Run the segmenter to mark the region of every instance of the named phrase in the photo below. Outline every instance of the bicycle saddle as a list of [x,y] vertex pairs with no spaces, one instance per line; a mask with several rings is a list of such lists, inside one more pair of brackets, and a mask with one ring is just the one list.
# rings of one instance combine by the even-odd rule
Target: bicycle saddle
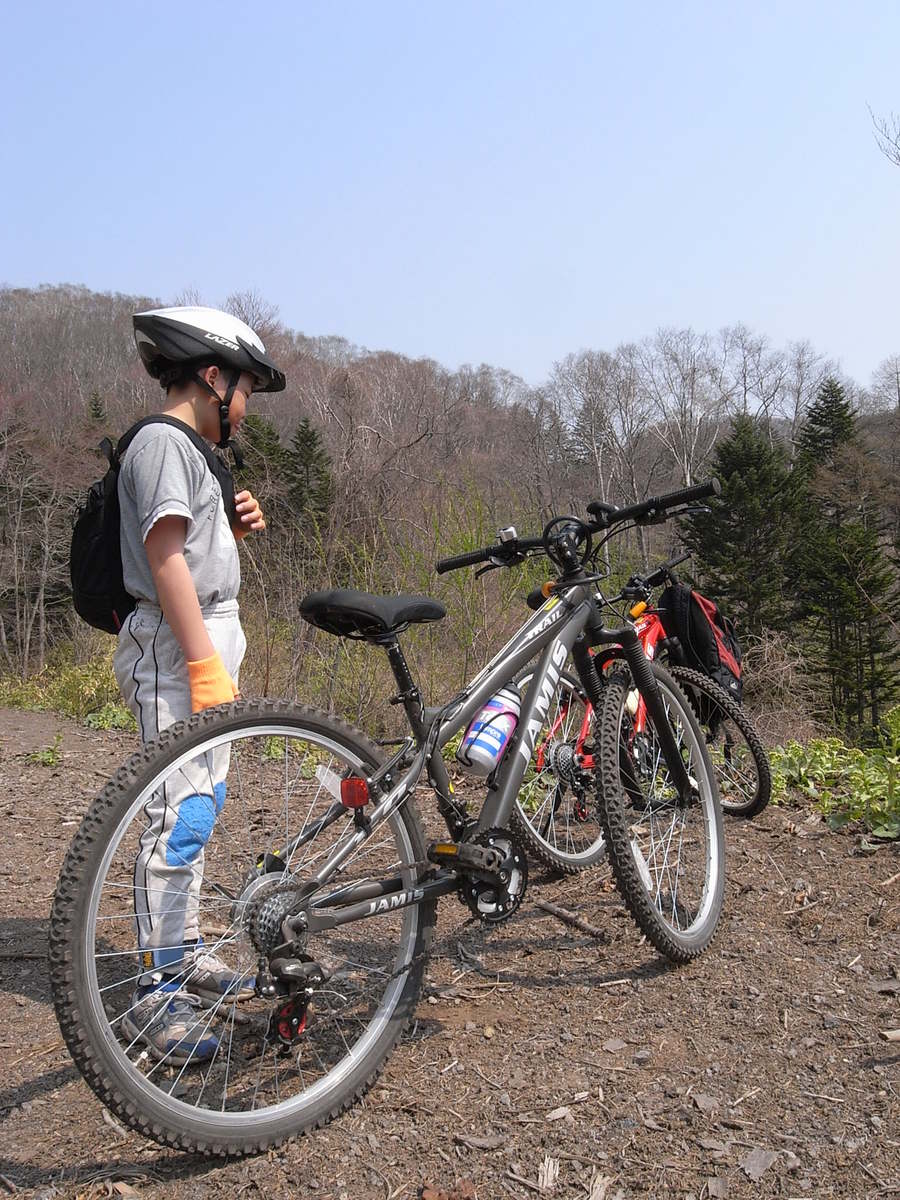
[[446,616],[446,609],[439,603],[426,597],[409,595],[380,596],[350,589],[336,589],[311,593],[302,600],[300,606],[301,617],[313,625],[333,635],[363,638],[380,638],[399,631],[411,624],[438,620]]

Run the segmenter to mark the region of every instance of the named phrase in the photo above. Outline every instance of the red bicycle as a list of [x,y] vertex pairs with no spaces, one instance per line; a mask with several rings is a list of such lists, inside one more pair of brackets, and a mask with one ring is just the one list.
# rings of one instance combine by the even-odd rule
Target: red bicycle
[[[575,674],[564,671],[547,716],[529,771],[524,779],[512,817],[514,827],[537,859],[555,870],[574,873],[596,864],[605,856],[605,843],[597,811],[594,751],[594,711]],[[646,577],[632,576],[620,594],[608,603],[632,602],[628,611],[647,658],[665,661],[666,670],[686,696],[701,725],[716,774],[723,811],[735,816],[753,817],[768,804],[772,787],[767,753],[746,711],[728,692],[707,675],[688,666],[682,646],[666,634],[659,610],[650,604],[653,590],[665,583],[679,583],[673,569],[690,556],[682,553],[663,564]],[[647,715],[639,692],[634,688],[629,699],[631,722],[629,743],[621,748],[622,780],[627,793],[633,786],[636,803],[641,795],[635,776],[635,764],[644,771],[653,767],[641,759],[652,751],[646,737]],[[597,659],[607,671],[621,664],[612,647],[597,651]],[[539,607],[546,597],[539,588],[527,598],[531,607]],[[524,690],[532,674],[529,666],[515,680]]]

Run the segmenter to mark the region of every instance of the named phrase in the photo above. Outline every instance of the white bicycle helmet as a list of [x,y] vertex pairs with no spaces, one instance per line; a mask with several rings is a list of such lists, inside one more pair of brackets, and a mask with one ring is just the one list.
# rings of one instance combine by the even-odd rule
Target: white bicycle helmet
[[[255,379],[254,391],[279,391],[285,388],[285,377],[266,353],[261,339],[244,321],[221,310],[199,306],[185,306],[151,310],[133,315],[134,336],[139,354],[148,373],[166,387],[180,378],[189,377],[218,399],[221,427],[220,448],[228,445],[230,434],[228,409],[241,373],[250,373]],[[225,396],[220,398],[199,374],[200,367],[210,365],[222,366],[231,372]]]

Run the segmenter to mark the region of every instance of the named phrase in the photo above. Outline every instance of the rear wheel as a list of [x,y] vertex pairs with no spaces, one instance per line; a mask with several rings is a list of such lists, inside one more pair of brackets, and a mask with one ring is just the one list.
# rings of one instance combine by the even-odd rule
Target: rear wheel
[[[54,899],[50,933],[51,980],[59,1024],[75,1063],[107,1108],[125,1123],[164,1144],[214,1154],[257,1152],[337,1116],[367,1090],[416,1009],[434,917],[434,901],[304,936],[301,959],[288,952],[300,971],[304,961],[321,969],[316,982],[285,1017],[276,998],[262,994],[254,978],[280,934],[283,919],[327,897],[336,905],[335,884],[317,884],[312,878],[336,848],[348,845],[357,830],[351,815],[338,801],[341,778],[368,773],[379,761],[379,751],[363,735],[326,713],[281,703],[247,701],[202,712],[170,728],[135,754],[91,805],[65,859]],[[206,1054],[154,1046],[154,1018],[143,1021],[136,990],[152,963],[142,961],[135,930],[133,871],[143,832],[148,828],[145,806],[161,788],[178,788],[180,775],[213,770],[210,756],[229,752],[227,802],[215,819],[188,887],[165,892],[171,908],[153,913],[154,922],[195,896],[205,948],[241,980],[244,998],[223,994],[196,1012]],[[342,868],[338,886],[393,877],[414,888],[426,853],[419,819],[409,801],[355,849]],[[190,965],[168,972],[186,997],[194,997]]]
[[657,949],[673,961],[686,962],[700,954],[713,938],[722,908],[725,876],[723,825],[715,778],[702,735],[689,705],[668,673],[652,664],[670,726],[688,772],[698,785],[695,798],[683,803],[668,770],[654,726],[648,716],[641,729],[638,714],[644,709],[628,668],[617,668],[606,680],[600,718],[600,769],[602,781],[601,808],[613,872],[625,902],[639,927]]
[[[593,713],[576,677],[565,672],[560,678],[541,730],[536,739],[534,753],[524,776],[511,817],[511,824],[535,858],[556,871],[575,873],[595,865],[605,857],[605,844],[602,826],[599,819],[596,793],[598,778],[596,768],[585,769],[581,764],[586,754],[592,758],[595,750]],[[534,668],[527,667],[514,680],[521,691],[527,690]]]
[[706,746],[715,770],[723,812],[734,816],[753,817],[767,806],[771,794],[771,773],[766,751],[748,715],[741,705],[713,680],[701,673],[684,667],[670,666],[669,671],[689,700],[706,738]]

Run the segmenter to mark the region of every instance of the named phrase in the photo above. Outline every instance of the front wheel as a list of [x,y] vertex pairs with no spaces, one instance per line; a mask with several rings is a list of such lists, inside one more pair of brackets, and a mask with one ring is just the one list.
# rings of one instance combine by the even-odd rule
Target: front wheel
[[748,818],[756,816],[767,806],[771,793],[771,773],[767,754],[760,738],[744,708],[709,676],[685,667],[669,666],[670,673],[690,702],[706,739],[707,748],[716,773],[723,813]]
[[723,905],[725,872],[723,822],[714,773],[698,723],[680,690],[667,672],[652,664],[668,720],[688,772],[698,785],[695,798],[684,804],[671,778],[656,732],[629,671],[623,665],[611,673],[604,688],[600,720],[601,811],[613,873],[624,900],[639,927],[657,949],[672,961],[687,962],[701,953],[712,941]]
[[[533,856],[552,870],[573,874],[598,864],[605,858],[605,842],[597,810],[596,792],[597,782],[593,759],[595,727],[594,712],[576,676],[564,671],[552,697],[511,814],[510,823]],[[533,677],[533,668],[528,666],[516,676],[515,682],[521,691],[526,691]]]
[[[379,749],[340,720],[310,708],[267,701],[245,701],[202,712],[169,728],[131,757],[91,805],[66,856],[56,891],[50,925],[51,980],[57,1016],[71,1056],[104,1105],[124,1123],[166,1145],[220,1155],[257,1152],[335,1117],[367,1090],[412,1016],[419,996],[434,917],[433,900],[304,937],[301,959],[319,970],[316,986],[285,1017],[279,1000],[264,994],[258,975],[286,917],[344,886],[395,878],[414,888],[425,853],[422,829],[410,801],[352,851],[334,885],[317,884],[312,877],[357,832],[352,815],[339,803],[341,779],[369,773],[379,762]],[[166,812],[161,834],[156,835],[153,812]]]

